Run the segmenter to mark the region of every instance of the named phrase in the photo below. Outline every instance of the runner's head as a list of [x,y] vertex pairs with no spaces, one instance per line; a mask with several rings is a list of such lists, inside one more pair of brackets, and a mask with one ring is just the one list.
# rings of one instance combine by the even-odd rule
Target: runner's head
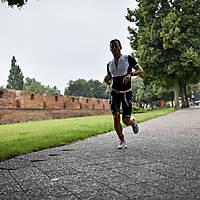
[[122,48],[121,43],[118,39],[114,39],[110,41],[110,49],[113,55],[116,56],[121,55],[121,50]]

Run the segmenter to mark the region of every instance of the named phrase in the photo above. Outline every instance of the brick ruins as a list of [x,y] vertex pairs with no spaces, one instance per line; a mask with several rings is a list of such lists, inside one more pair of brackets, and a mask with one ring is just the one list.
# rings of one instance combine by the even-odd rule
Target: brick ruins
[[109,104],[109,100],[105,99],[101,99],[81,97],[64,96],[60,95],[55,95],[44,93],[40,93],[18,90],[4,89],[0,89],[0,124],[21,122],[28,121],[36,120],[53,119],[57,119],[71,117],[89,116],[96,115],[100,115],[111,114]]

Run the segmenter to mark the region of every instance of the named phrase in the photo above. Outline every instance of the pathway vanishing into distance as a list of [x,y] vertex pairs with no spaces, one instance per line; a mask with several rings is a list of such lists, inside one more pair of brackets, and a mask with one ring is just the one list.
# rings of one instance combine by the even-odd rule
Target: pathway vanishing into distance
[[82,200],[91,199],[96,200],[100,199],[105,200],[120,199],[124,200],[128,199],[155,200],[177,200],[181,199],[186,200],[200,199],[200,108],[194,107],[192,108],[180,110],[171,114],[139,124],[140,130],[138,135],[133,134],[131,127],[125,128],[125,132],[128,148],[124,150],[117,150],[118,140],[115,132],[110,132],[64,146],[23,155],[0,163],[0,199],[17,200],[30,199],[47,200],[45,199],[72,200]]

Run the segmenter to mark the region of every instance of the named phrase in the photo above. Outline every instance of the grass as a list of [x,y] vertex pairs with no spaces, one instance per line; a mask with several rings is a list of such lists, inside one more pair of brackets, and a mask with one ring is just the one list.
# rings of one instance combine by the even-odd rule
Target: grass
[[[0,161],[2,161],[15,156],[26,153],[52,147],[59,146],[75,141],[93,136],[99,134],[114,130],[113,121],[112,115],[106,115],[102,116],[94,116],[75,118],[60,119],[39,121],[11,124],[4,125],[0,125]],[[173,108],[165,108],[161,109],[157,109],[149,111],[144,113],[134,114],[134,116],[138,123],[154,118],[162,116],[167,114],[173,112]]]

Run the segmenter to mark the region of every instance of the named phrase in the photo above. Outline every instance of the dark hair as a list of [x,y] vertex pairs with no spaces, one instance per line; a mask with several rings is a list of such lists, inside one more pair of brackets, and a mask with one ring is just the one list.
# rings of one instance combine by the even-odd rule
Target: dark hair
[[111,44],[117,41],[121,47],[121,43],[118,39],[114,39],[110,41],[110,45]]

